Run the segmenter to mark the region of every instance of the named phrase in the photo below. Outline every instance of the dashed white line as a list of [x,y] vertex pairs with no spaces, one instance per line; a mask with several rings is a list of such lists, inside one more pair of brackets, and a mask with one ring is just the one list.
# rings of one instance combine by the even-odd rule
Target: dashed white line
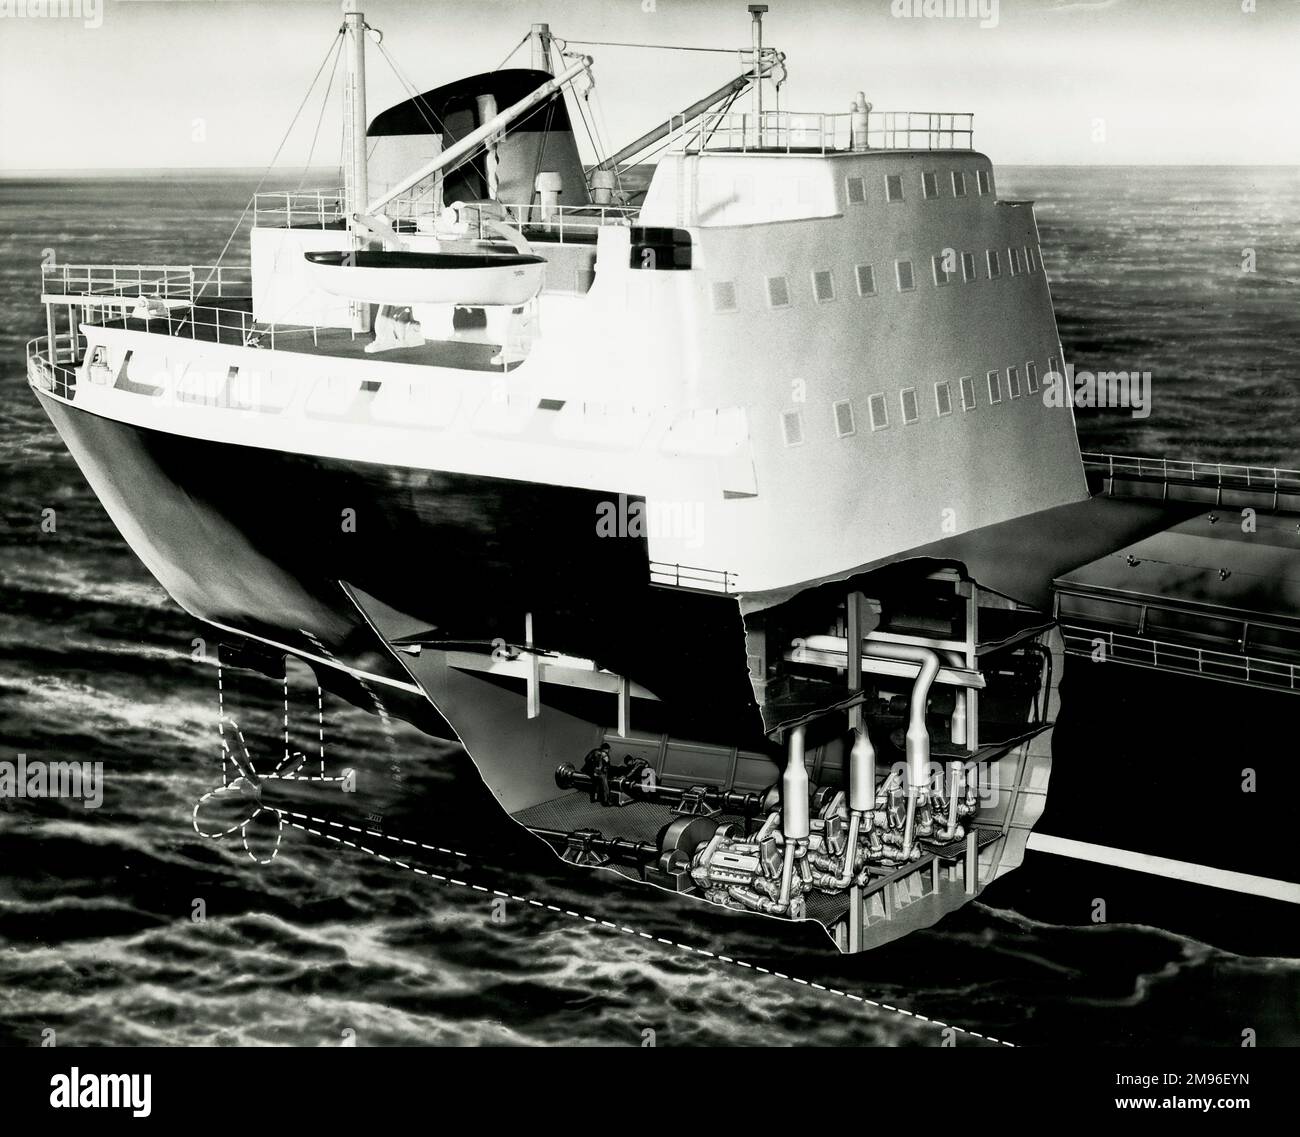
[[284,816],[299,819],[288,823],[306,833],[345,845],[389,863],[442,883],[484,892],[600,926],[636,938],[648,940],[742,968],[751,970],[881,1010],[912,1018],[945,1030],[952,1030],[969,1037],[1011,1048],[1015,1044],[858,995],[831,988],[694,946],[661,937],[531,898],[475,884],[447,876],[391,858],[376,850],[304,824],[308,821],[402,844],[415,845],[421,848],[469,860],[468,854],[446,848],[289,811],[284,811]]

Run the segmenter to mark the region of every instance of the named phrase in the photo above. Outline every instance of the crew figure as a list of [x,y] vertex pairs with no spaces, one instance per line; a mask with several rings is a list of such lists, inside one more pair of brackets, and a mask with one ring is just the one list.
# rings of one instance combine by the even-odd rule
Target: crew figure
[[593,779],[589,800],[605,805],[609,805],[609,791],[610,787],[609,776],[611,762],[609,742],[602,742],[599,746],[589,752],[584,761],[583,772]]

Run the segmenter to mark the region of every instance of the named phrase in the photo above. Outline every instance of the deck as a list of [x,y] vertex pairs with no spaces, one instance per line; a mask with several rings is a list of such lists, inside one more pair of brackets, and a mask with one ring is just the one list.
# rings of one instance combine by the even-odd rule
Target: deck
[[1070,654],[1096,656],[1141,667],[1194,674],[1223,681],[1300,692],[1300,472],[1283,469],[1085,454],[1086,469],[1104,497],[1178,503],[1194,507],[1195,513],[1056,577],[1056,610]]

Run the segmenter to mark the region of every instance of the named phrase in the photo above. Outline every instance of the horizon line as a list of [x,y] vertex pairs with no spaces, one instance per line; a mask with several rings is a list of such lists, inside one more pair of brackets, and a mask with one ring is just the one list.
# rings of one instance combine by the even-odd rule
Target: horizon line
[[[0,169],[0,180],[66,176],[82,177],[135,175],[140,176],[162,173],[210,174],[238,174],[268,176],[277,171],[263,167],[234,165],[224,166],[205,166],[52,167]],[[1009,168],[1146,169],[1150,168],[1191,169],[1229,168],[1248,169],[1300,169],[1300,163],[1286,162],[1151,162],[1147,163],[1069,162],[1004,162],[995,163],[995,168]],[[282,166],[278,172],[286,174],[310,171],[338,171],[337,165],[311,166]],[[950,151],[934,151],[939,156]]]

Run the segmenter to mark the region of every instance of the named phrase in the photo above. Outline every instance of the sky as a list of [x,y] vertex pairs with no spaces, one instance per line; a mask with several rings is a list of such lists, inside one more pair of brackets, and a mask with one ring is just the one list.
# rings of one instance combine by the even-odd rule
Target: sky
[[[975,114],[975,146],[1001,164],[1300,164],[1300,3],[1295,0],[998,0],[995,18],[900,14],[944,7],[944,0],[769,0],[765,41],[786,53],[789,78],[780,96],[784,110],[845,111],[860,88],[877,109],[967,111]],[[335,39],[342,5],[331,0],[0,0],[0,173],[48,169],[266,167]],[[399,69],[420,91],[497,65],[533,22],[548,22],[558,37],[744,49],[750,40],[745,0],[375,0],[365,10]],[[598,118],[611,151],[740,72],[739,55],[594,47]],[[326,101],[327,67],[289,136],[278,165],[337,164],[341,138],[337,83]],[[408,95],[384,57],[371,46],[367,61],[370,116]],[[50,17],[35,13],[61,4],[73,14]],[[945,0],[973,8],[993,0]]]

